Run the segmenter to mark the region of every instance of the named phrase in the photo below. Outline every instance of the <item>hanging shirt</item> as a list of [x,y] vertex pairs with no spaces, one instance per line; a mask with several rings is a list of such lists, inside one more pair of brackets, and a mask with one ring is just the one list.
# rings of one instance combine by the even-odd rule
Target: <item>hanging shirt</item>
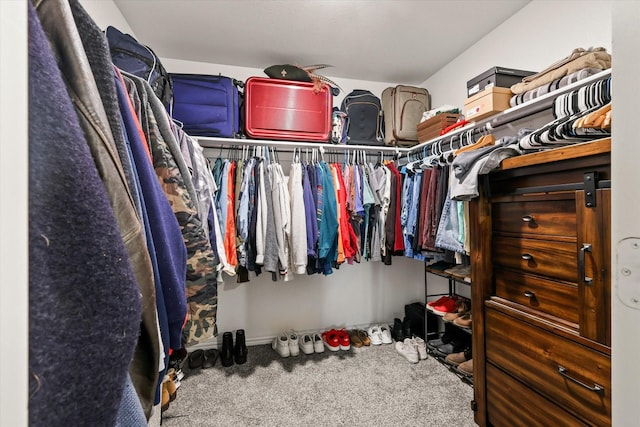
[[320,226],[319,253],[319,264],[323,274],[327,275],[332,273],[331,264],[332,260],[337,259],[338,232],[337,209],[337,204],[334,187],[332,173],[328,165],[324,161],[319,164],[322,169],[322,178],[323,182],[322,189],[322,221]]
[[402,205],[402,200],[403,178],[393,162],[389,166],[396,178],[397,184],[395,188],[396,192],[395,207],[396,213],[394,229],[395,239],[393,248],[394,252],[402,252],[404,249],[404,241],[402,237],[401,215]]
[[264,263],[265,241],[266,237],[267,215],[265,176],[265,163],[262,159],[257,166],[257,172],[259,177],[257,183],[257,195],[256,205],[257,209],[256,236],[256,264],[263,265]]
[[272,273],[272,280],[277,281],[279,277],[278,260],[278,246],[276,237],[275,216],[274,212],[271,169],[271,164],[265,165],[265,181],[264,179],[267,211],[266,222],[267,220],[265,238],[264,269],[268,272]]
[[[316,249],[317,231],[317,226],[315,202],[311,188],[312,188],[310,177],[308,172],[308,168],[304,165],[302,165],[302,175],[303,197],[306,227],[307,256],[313,259],[313,263],[315,264],[315,259],[317,255]],[[309,258],[307,263],[308,265],[310,260]]]
[[247,242],[249,237],[249,188],[251,172],[253,168],[253,159],[250,159],[244,163],[244,169],[242,173],[242,180],[239,195],[239,201],[238,212],[236,218],[237,235],[238,239],[237,244],[238,263],[240,267],[247,268],[247,255],[245,242]]
[[234,271],[234,276],[238,263],[236,248],[235,200],[236,164],[235,162],[230,162],[228,169],[226,199],[226,210],[225,227],[224,240],[223,244],[228,264]]
[[401,224],[402,236],[405,248],[409,248],[405,252],[405,256],[412,256],[411,244],[409,234],[409,229],[408,225],[409,221],[409,213],[413,200],[414,177],[410,172],[405,174],[400,174],[404,176],[402,192],[401,211],[400,218]]
[[377,192],[381,202],[378,217],[378,222],[377,231],[380,237],[380,250],[383,257],[386,253],[386,240],[385,225],[388,212],[389,209],[391,184],[390,172],[385,165],[380,164],[376,166],[374,171],[378,186]]
[[307,234],[305,212],[302,178],[302,166],[300,162],[294,161],[291,165],[288,184],[291,207],[291,231],[290,235],[291,257],[291,266],[295,274],[303,274],[306,272],[307,256]]
[[218,189],[218,194],[216,198],[218,205],[218,210],[220,213],[220,219],[222,238],[224,240],[226,233],[226,224],[228,212],[226,205],[227,203],[228,181],[229,177],[228,175],[230,162],[225,159],[222,165],[222,171],[220,179],[220,186]]
[[288,192],[286,188],[284,175],[281,167],[278,163],[269,165],[269,169],[271,178],[275,228],[276,239],[278,246],[278,258],[280,265],[280,273],[285,281],[290,280],[289,273],[289,255],[290,213],[290,202]]
[[343,263],[345,259],[344,250],[344,234],[345,230],[344,228],[343,219],[346,215],[346,194],[344,189],[344,185],[342,185],[338,178],[338,169],[334,163],[329,166],[333,182],[333,185],[336,202],[336,211],[338,226],[338,236],[336,257],[332,259],[338,266]]
[[428,219],[428,197],[430,190],[431,177],[433,170],[431,168],[423,170],[420,198],[420,208],[418,214],[417,250],[422,250],[424,243]]
[[363,198],[364,220],[364,224],[362,236],[362,245],[361,247],[362,255],[366,260],[370,259],[370,251],[371,253],[370,244],[369,223],[371,216],[371,207],[374,205],[375,201],[369,182],[369,170],[366,165],[362,167],[363,175],[362,174],[363,182]]

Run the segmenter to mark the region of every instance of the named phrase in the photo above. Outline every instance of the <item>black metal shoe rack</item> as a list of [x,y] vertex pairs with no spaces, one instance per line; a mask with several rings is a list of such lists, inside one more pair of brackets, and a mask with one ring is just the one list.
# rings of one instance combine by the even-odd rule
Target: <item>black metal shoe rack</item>
[[[425,303],[425,341],[428,342],[440,338],[450,328],[455,328],[457,333],[462,333],[471,335],[471,329],[463,328],[456,325],[452,322],[443,322],[438,319],[440,316],[426,309],[426,304],[428,301],[429,297],[436,297],[457,295],[457,287],[460,285],[467,286],[471,286],[471,281],[466,281],[463,277],[451,275],[440,270],[435,270],[428,267],[429,261],[425,261],[424,268]],[[465,383],[473,387],[473,376],[460,372],[456,366],[451,365],[444,360],[446,356],[439,352],[435,349],[427,345],[427,351],[431,356],[445,366]],[[447,279],[448,283],[448,293],[430,294],[428,287],[428,277],[430,273]],[[431,322],[437,322],[435,329]],[[442,330],[442,325],[444,325],[445,330]]]

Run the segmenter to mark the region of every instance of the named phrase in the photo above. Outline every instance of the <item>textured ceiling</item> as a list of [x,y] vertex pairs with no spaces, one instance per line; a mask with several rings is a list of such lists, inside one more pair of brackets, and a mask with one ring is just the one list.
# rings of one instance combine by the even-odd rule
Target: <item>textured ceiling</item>
[[529,2],[526,0],[240,0],[114,0],[140,41],[150,46],[162,57],[264,69],[271,65],[288,63],[302,65],[325,63],[333,66],[319,73],[329,76],[373,81],[420,84]]

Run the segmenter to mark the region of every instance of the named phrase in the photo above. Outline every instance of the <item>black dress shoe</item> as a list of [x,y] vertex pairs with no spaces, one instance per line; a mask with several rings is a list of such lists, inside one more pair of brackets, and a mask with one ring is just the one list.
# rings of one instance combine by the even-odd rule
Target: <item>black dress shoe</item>
[[188,359],[189,368],[192,369],[196,369],[202,367],[202,365],[204,361],[204,351],[200,349],[198,349],[189,354]]
[[403,333],[403,323],[399,318],[395,318],[391,333],[394,340],[398,342],[403,342],[405,337]]
[[234,358],[236,364],[244,364],[247,360],[248,349],[247,349],[245,337],[245,332],[242,328],[236,331],[236,337],[234,351]]
[[223,337],[222,349],[220,355],[220,360],[223,367],[228,367],[233,365],[233,336],[231,332],[224,332]]
[[202,364],[202,369],[207,369],[213,367],[218,358],[219,353],[218,350],[214,349],[209,349],[204,351],[204,360]]
[[410,319],[407,317],[405,317],[402,323],[402,332],[405,338],[412,338],[411,323]]

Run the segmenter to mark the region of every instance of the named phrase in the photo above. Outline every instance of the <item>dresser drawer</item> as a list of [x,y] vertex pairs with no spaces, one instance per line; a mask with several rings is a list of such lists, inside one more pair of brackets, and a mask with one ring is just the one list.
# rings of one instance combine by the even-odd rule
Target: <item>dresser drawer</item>
[[608,356],[570,340],[487,307],[485,317],[486,357],[488,361],[500,367],[506,372],[573,414],[598,426],[611,425],[611,362]]
[[583,426],[587,425],[564,410],[489,363],[486,367],[487,405],[489,420],[494,427],[508,427],[517,426],[538,427],[561,426]]
[[517,201],[502,203],[496,203],[492,204],[493,230],[497,232],[502,232],[524,234],[522,233],[571,237],[576,238],[576,212],[575,199],[569,200],[533,201]]
[[524,273],[500,268],[495,268],[495,294],[500,297],[523,305],[539,311],[559,318],[577,325],[579,321],[578,298],[578,287],[572,284],[550,280]]
[[495,264],[557,279],[573,282],[577,282],[577,252],[575,243],[497,236],[493,240],[493,252]]

